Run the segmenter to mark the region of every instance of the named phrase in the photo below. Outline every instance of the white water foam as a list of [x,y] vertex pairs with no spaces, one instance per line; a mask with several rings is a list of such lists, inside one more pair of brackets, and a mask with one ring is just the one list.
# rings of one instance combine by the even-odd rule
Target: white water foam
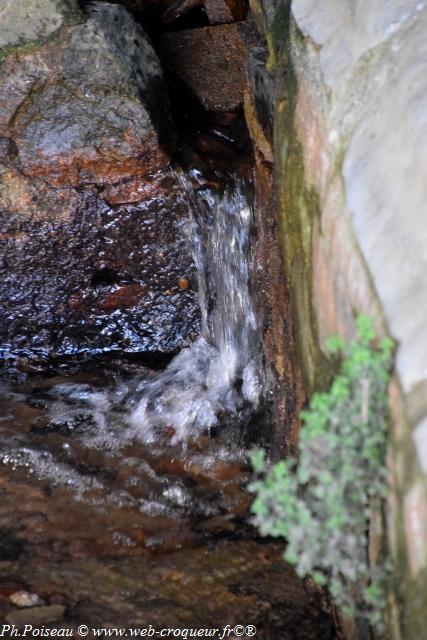
[[[240,185],[221,194],[210,189],[190,194],[194,234],[194,255],[198,273],[200,304],[202,312],[202,336],[189,348],[182,350],[164,371],[153,379],[142,381],[138,386],[136,394],[139,398],[129,418],[131,434],[146,441],[155,439],[158,428],[169,427],[174,430],[174,440],[182,441],[201,431],[217,425],[219,414],[235,414],[243,404],[248,403],[255,409],[258,405],[261,391],[261,384],[257,362],[257,325],[250,292],[251,256],[250,235],[253,222],[253,211]],[[186,179],[187,193],[191,189]]]

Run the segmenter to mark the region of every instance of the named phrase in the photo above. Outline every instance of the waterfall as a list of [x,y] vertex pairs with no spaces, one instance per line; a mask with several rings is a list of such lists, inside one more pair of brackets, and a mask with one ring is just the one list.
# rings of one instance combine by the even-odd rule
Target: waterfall
[[245,403],[256,409],[258,405],[261,387],[257,363],[257,325],[250,292],[250,279],[252,267],[250,236],[253,219],[253,210],[243,184],[238,182],[221,192],[213,189],[193,190],[191,178],[198,178],[195,172],[183,180],[191,209],[195,260],[198,273],[200,304],[202,315],[202,334],[191,347],[183,350],[175,357],[166,369],[154,378],[141,381],[135,390],[129,422],[133,435],[144,440],[154,439],[158,429],[167,427],[174,431],[172,441],[183,440],[198,432],[217,425],[219,413],[235,414]]
[[[183,445],[224,422],[237,422],[253,414],[259,403],[262,389],[258,328],[250,291],[253,260],[251,245],[254,212],[251,203],[251,186],[237,180],[230,180],[224,189],[201,187],[202,178],[196,170],[182,177],[184,199],[191,212],[191,238],[198,275],[198,287],[202,320],[202,332],[197,340],[174,357],[163,371],[153,371],[141,367],[141,373],[128,379],[117,377],[114,384],[101,385],[77,382],[73,379],[50,386],[36,402],[44,407],[40,425],[31,428],[72,434],[79,447],[118,452],[132,442],[151,445]],[[67,459],[70,443],[64,442],[59,455],[27,445],[27,432],[9,432],[5,438],[3,461],[16,467],[26,466],[42,477],[60,479],[75,487],[82,483],[75,470],[68,467]],[[1,394],[15,402],[26,402],[26,394],[4,387]],[[85,480],[80,488],[85,491]]]

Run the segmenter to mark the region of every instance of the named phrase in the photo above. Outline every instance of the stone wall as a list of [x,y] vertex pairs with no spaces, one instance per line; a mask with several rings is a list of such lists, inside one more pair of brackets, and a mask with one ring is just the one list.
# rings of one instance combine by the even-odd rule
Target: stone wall
[[[252,13],[269,49],[264,75],[273,87],[269,94],[274,103],[274,153],[285,271],[289,283],[295,335],[306,393],[327,383],[325,337],[337,331],[348,339],[354,335],[354,316],[360,311],[374,316],[379,334],[389,333],[397,342],[395,376],[390,391],[392,423],[388,461],[391,488],[386,521],[388,547],[397,567],[390,595],[391,638],[417,640],[424,636],[424,615],[427,605],[427,401],[425,393],[427,378],[427,297],[424,290],[427,261],[427,153],[427,3],[418,1],[342,0],[296,0],[279,3],[252,3]],[[265,138],[252,125],[255,143],[261,151]]]

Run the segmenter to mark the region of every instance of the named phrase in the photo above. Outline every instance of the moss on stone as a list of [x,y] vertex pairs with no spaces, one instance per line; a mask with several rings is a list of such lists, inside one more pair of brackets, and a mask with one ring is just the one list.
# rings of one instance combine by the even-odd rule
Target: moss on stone
[[291,303],[299,361],[302,369],[304,386],[308,394],[315,389],[325,388],[330,378],[330,366],[319,345],[316,317],[313,300],[312,281],[312,238],[314,226],[320,215],[320,208],[318,195],[313,187],[309,185],[306,179],[304,169],[303,148],[298,138],[294,123],[297,92],[297,80],[285,45],[276,71],[286,79],[283,91],[283,95],[276,104],[275,133],[276,177],[279,195],[281,240],[286,274],[289,281],[291,296]]
[[271,34],[267,34],[266,36],[266,40],[268,48],[269,55],[267,60],[266,67],[267,71],[271,73],[273,72],[276,64],[276,56],[275,49],[273,43]]
[[282,47],[286,44],[288,39],[291,3],[290,0],[280,0],[275,11],[273,20],[270,26],[268,37],[270,38],[272,48],[276,51],[276,55],[280,53]]

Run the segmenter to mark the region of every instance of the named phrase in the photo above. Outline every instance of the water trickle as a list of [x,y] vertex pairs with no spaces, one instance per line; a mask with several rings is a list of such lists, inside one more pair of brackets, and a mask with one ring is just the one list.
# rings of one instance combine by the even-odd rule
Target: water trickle
[[133,439],[145,442],[153,442],[166,433],[171,444],[182,442],[217,425],[221,416],[249,415],[258,405],[262,388],[258,360],[257,324],[250,291],[252,260],[250,237],[253,224],[253,209],[250,203],[250,186],[237,182],[221,191],[210,188],[195,190],[193,186],[201,176],[197,172],[181,178],[188,205],[191,210],[195,262],[198,274],[198,286],[202,319],[202,334],[190,347],[182,350],[163,371],[149,375],[145,373],[139,379],[117,384],[113,392],[96,390],[87,385],[61,384],[51,389],[49,394],[54,400],[50,408],[51,421],[55,424],[66,423],[70,425],[83,416],[90,417],[96,428],[91,430],[84,436],[87,444],[104,445],[115,448]]
[[192,211],[195,260],[198,272],[200,304],[202,315],[202,335],[190,348],[182,350],[164,371],[152,379],[142,381],[138,384],[129,421],[135,435],[145,440],[155,438],[157,428],[168,427],[174,430],[174,440],[184,440],[201,430],[205,430],[217,425],[219,413],[234,414],[246,404],[253,409],[258,405],[261,389],[257,360],[258,344],[256,338],[257,325],[250,292],[250,279],[252,262],[250,236],[253,219],[253,211],[243,185],[239,184],[220,193],[212,189],[192,191],[190,179],[184,180]]
[[[182,349],[162,372],[144,369],[129,378],[114,375],[114,382],[101,384],[99,380],[79,382],[70,376],[36,391],[32,398],[20,390],[3,389],[2,397],[10,400],[13,412],[20,403],[33,408],[38,415],[30,416],[30,436],[18,428],[3,427],[3,462],[13,469],[22,468],[42,479],[72,487],[76,497],[86,497],[92,491],[99,491],[106,500],[118,499],[114,488],[112,496],[101,475],[83,473],[75,464],[83,449],[110,452],[127,465],[124,450],[134,443],[159,447],[160,453],[168,447],[183,447],[183,455],[189,442],[221,424],[245,424],[259,405],[262,387],[257,324],[250,291],[252,266],[251,235],[254,222],[251,201],[251,185],[231,179],[225,188],[203,187],[203,178],[196,170],[181,178],[185,202],[191,212],[194,259],[197,268],[202,327],[201,335],[190,347]],[[160,505],[152,504],[149,509],[169,509],[170,503],[164,494]],[[236,460],[244,460],[245,452],[238,448],[232,453]],[[140,468],[136,475],[139,483],[147,473]],[[202,466],[208,468],[211,464],[206,455]],[[215,455],[226,456],[220,445]],[[61,434],[57,444],[52,434]]]

